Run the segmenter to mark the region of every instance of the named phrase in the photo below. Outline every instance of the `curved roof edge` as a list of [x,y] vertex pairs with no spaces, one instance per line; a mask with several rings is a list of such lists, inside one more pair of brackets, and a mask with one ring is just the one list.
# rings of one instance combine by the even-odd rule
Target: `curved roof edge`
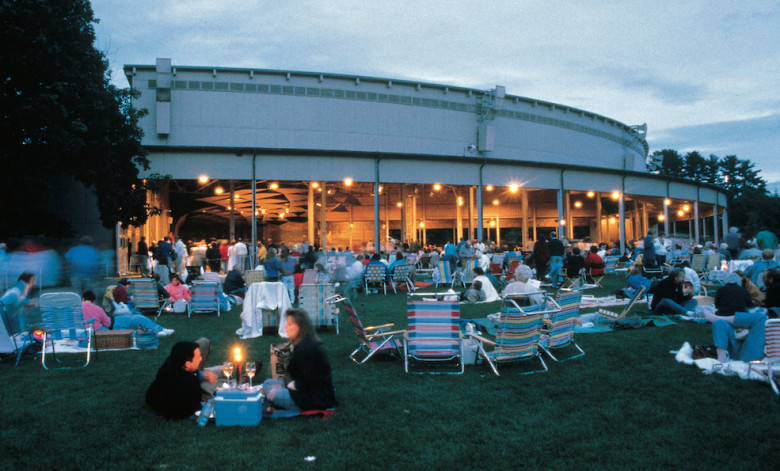
[[[473,88],[434,83],[430,82],[359,75],[353,74],[342,74],[318,72],[252,68],[189,66],[178,66],[172,66],[173,70],[183,70],[199,72],[205,72],[222,71],[234,73],[258,73],[283,76],[289,78],[293,76],[323,78],[332,78],[342,80],[353,80],[358,79],[362,81],[382,83],[391,83],[414,87],[418,86],[433,89],[458,91],[479,96],[485,96],[489,91]],[[637,130],[626,124],[606,116],[566,105],[518,95],[506,94],[505,99],[513,100],[515,103],[522,102],[535,106],[544,106],[553,110],[557,109],[577,114],[581,116],[599,120],[617,127],[630,134],[642,144],[646,155],[649,153],[649,146],[644,138],[640,136]],[[124,66],[125,75],[132,87],[132,76],[139,70],[156,71],[155,65],[128,64]]]

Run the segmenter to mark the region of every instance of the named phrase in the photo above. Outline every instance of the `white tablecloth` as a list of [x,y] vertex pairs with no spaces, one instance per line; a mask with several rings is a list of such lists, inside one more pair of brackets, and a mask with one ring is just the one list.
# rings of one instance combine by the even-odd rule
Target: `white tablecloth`
[[287,338],[286,329],[286,311],[292,307],[286,287],[282,282],[261,282],[251,284],[247,290],[241,314],[242,326],[236,333],[243,339],[262,337],[263,325],[262,309],[275,310],[279,313],[279,328],[278,332],[281,337]]
[[752,260],[733,260],[728,262],[728,272],[734,272],[740,270],[744,272],[749,267],[755,262]]

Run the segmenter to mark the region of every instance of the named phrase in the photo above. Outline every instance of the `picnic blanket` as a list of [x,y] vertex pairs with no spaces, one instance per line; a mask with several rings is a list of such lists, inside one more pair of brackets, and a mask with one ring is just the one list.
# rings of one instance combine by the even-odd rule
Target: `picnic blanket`
[[763,381],[767,381],[766,377],[762,374],[753,368],[748,376],[748,363],[741,361],[731,360],[725,363],[722,363],[715,359],[709,358],[705,358],[694,360],[692,357],[693,347],[686,341],[679,350],[669,352],[675,355],[675,359],[679,362],[688,365],[694,365],[701,369],[703,373],[708,374],[718,373],[727,376],[737,376],[743,379],[750,379]]

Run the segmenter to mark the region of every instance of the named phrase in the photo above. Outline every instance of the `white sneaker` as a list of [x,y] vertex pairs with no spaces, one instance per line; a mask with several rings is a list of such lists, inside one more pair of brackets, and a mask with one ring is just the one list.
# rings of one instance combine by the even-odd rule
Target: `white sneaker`
[[163,330],[158,332],[158,337],[162,337],[169,336],[175,333],[176,332],[172,329],[166,329],[164,328]]

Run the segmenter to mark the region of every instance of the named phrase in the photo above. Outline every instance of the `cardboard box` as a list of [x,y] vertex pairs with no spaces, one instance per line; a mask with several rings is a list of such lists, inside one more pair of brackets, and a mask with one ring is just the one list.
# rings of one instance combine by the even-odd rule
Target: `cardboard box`
[[255,426],[259,424],[262,418],[262,414],[263,396],[259,389],[251,391],[232,390],[228,392],[220,391],[215,399],[215,417],[217,426]]

